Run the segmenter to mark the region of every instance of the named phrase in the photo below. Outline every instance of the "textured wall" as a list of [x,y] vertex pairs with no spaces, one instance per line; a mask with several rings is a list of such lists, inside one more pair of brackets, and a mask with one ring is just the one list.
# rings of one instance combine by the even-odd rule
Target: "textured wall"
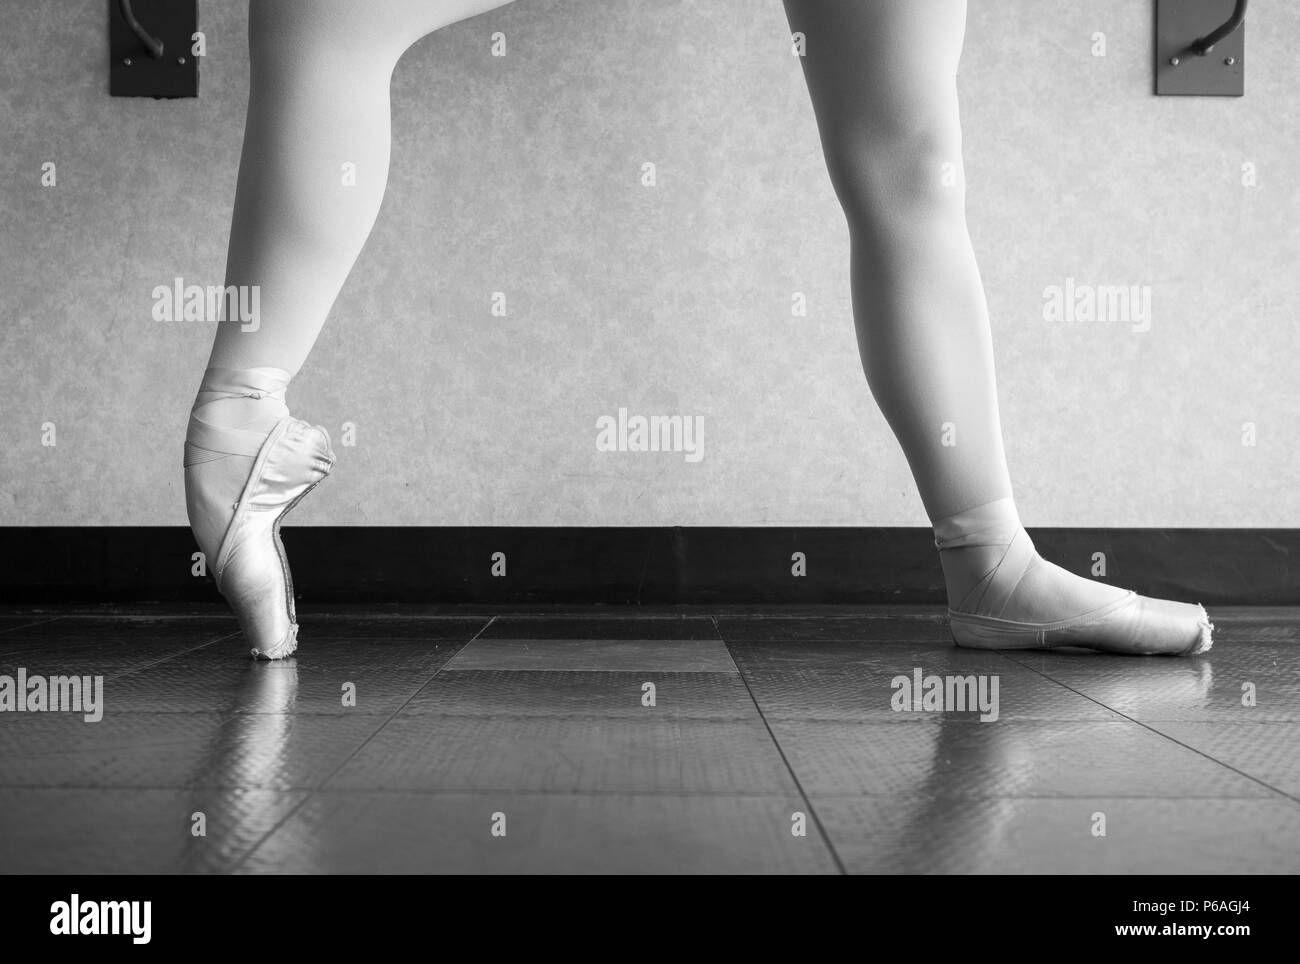
[[[289,401],[297,415],[357,433],[331,480],[293,516],[299,524],[639,524],[922,525],[925,520],[902,459],[860,376],[849,310],[846,232],[825,174],[803,80],[778,0],[523,0],[425,39],[405,56],[394,77],[394,153],[389,191],[378,225]],[[1297,526],[1298,347],[1300,130],[1293,122],[1300,68],[1300,5],[1278,0],[1251,4],[1245,99],[1154,98],[1150,93],[1152,6],[1127,0],[973,0],[962,72],[970,219],[992,310],[1009,455],[1022,512],[1030,525]],[[151,290],[178,277],[204,285],[221,281],[247,89],[244,3],[201,0],[200,21],[210,40],[197,102],[108,98],[104,2],[0,2],[10,44],[0,64],[0,522],[10,524],[183,524],[180,459],[187,410],[210,344],[210,324],[153,321]],[[703,416],[703,457],[597,452],[596,420],[623,407],[636,414]],[[1072,278],[1081,284],[1150,286],[1150,331],[1133,324],[1044,321],[1044,290]],[[490,57],[491,32],[506,32],[509,56]],[[57,163],[57,187],[40,186],[42,162]],[[657,164],[657,187],[640,185],[642,162]],[[507,316],[491,315],[491,292],[506,293]],[[794,291],[807,295],[807,317],[791,316]],[[57,446],[41,445],[44,422],[57,425]],[[1106,56],[1093,55],[1095,31],[1106,33]],[[1245,162],[1255,164],[1257,184],[1242,185]],[[1245,422],[1255,423],[1256,445],[1243,445]]]

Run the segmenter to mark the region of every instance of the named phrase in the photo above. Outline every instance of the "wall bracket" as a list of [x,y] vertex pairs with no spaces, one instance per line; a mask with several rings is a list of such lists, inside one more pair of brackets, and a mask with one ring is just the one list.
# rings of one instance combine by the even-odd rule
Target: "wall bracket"
[[1203,53],[1198,51],[1196,42],[1213,34],[1216,29],[1229,24],[1239,9],[1243,15],[1246,4],[1237,0],[1157,0],[1155,40],[1155,91],[1157,95],[1188,96],[1242,96],[1244,92],[1244,54],[1246,25],[1242,23],[1215,42],[1212,48]]
[[[198,96],[198,58],[192,55],[193,36],[197,30],[197,0],[132,0],[125,4],[118,0],[108,0],[110,59],[110,96],[120,97],[184,98]],[[161,42],[161,56],[155,45]],[[127,18],[133,14],[134,24]]]

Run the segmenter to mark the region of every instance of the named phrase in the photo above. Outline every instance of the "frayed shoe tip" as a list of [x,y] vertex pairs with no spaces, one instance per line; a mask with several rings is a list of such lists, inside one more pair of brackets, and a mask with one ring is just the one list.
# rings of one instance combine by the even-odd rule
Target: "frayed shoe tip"
[[287,658],[295,652],[297,647],[297,638],[298,628],[297,624],[292,624],[284,639],[270,650],[263,651],[253,647],[250,652],[253,659],[258,660],[272,661]]
[[1212,634],[1214,627],[1204,607],[1197,604],[1201,614],[1199,622],[1199,635],[1196,643],[1188,650],[1187,655],[1201,655],[1209,651],[1213,644]]

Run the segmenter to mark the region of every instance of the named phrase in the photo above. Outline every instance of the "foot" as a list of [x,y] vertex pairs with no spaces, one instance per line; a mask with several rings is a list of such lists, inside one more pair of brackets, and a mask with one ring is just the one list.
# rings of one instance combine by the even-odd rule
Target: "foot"
[[1213,626],[1202,606],[1140,596],[1133,592],[1080,577],[1041,558],[1021,524],[1010,498],[965,511],[938,522],[935,529],[948,591],[950,627],[955,643],[963,647],[986,649],[1036,649],[1076,646],[1114,653],[1146,655],[1197,655],[1211,649]]
[[[272,399],[284,414],[272,418],[269,430],[245,419],[233,428],[207,421],[214,413],[198,411],[214,402],[204,402],[192,416],[186,446],[186,493],[190,520],[199,546],[208,558],[215,583],[236,614],[255,659],[281,659],[293,653],[297,645],[297,628],[291,573],[278,530],[285,515],[330,472],[335,462],[327,430],[288,416],[281,400]],[[224,388],[211,390],[219,399],[262,399],[263,395],[232,395]]]

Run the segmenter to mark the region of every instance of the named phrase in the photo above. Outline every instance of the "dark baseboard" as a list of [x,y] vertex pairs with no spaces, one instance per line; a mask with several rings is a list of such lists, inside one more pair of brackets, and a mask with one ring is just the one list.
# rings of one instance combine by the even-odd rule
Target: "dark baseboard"
[[[941,573],[928,528],[595,527],[286,527],[281,533],[293,566],[296,594],[305,603],[640,604],[931,604],[944,602]],[[1073,571],[1090,576],[1094,552],[1105,555],[1105,581],[1159,597],[1221,605],[1300,605],[1300,529],[1051,529],[1029,530],[1043,556]],[[181,527],[0,527],[0,602],[8,604],[170,602],[210,602],[219,599],[210,577],[192,575],[196,548],[189,530]],[[806,559],[806,576],[792,575],[792,555],[800,551]],[[493,576],[492,556],[505,553],[505,576]]]

